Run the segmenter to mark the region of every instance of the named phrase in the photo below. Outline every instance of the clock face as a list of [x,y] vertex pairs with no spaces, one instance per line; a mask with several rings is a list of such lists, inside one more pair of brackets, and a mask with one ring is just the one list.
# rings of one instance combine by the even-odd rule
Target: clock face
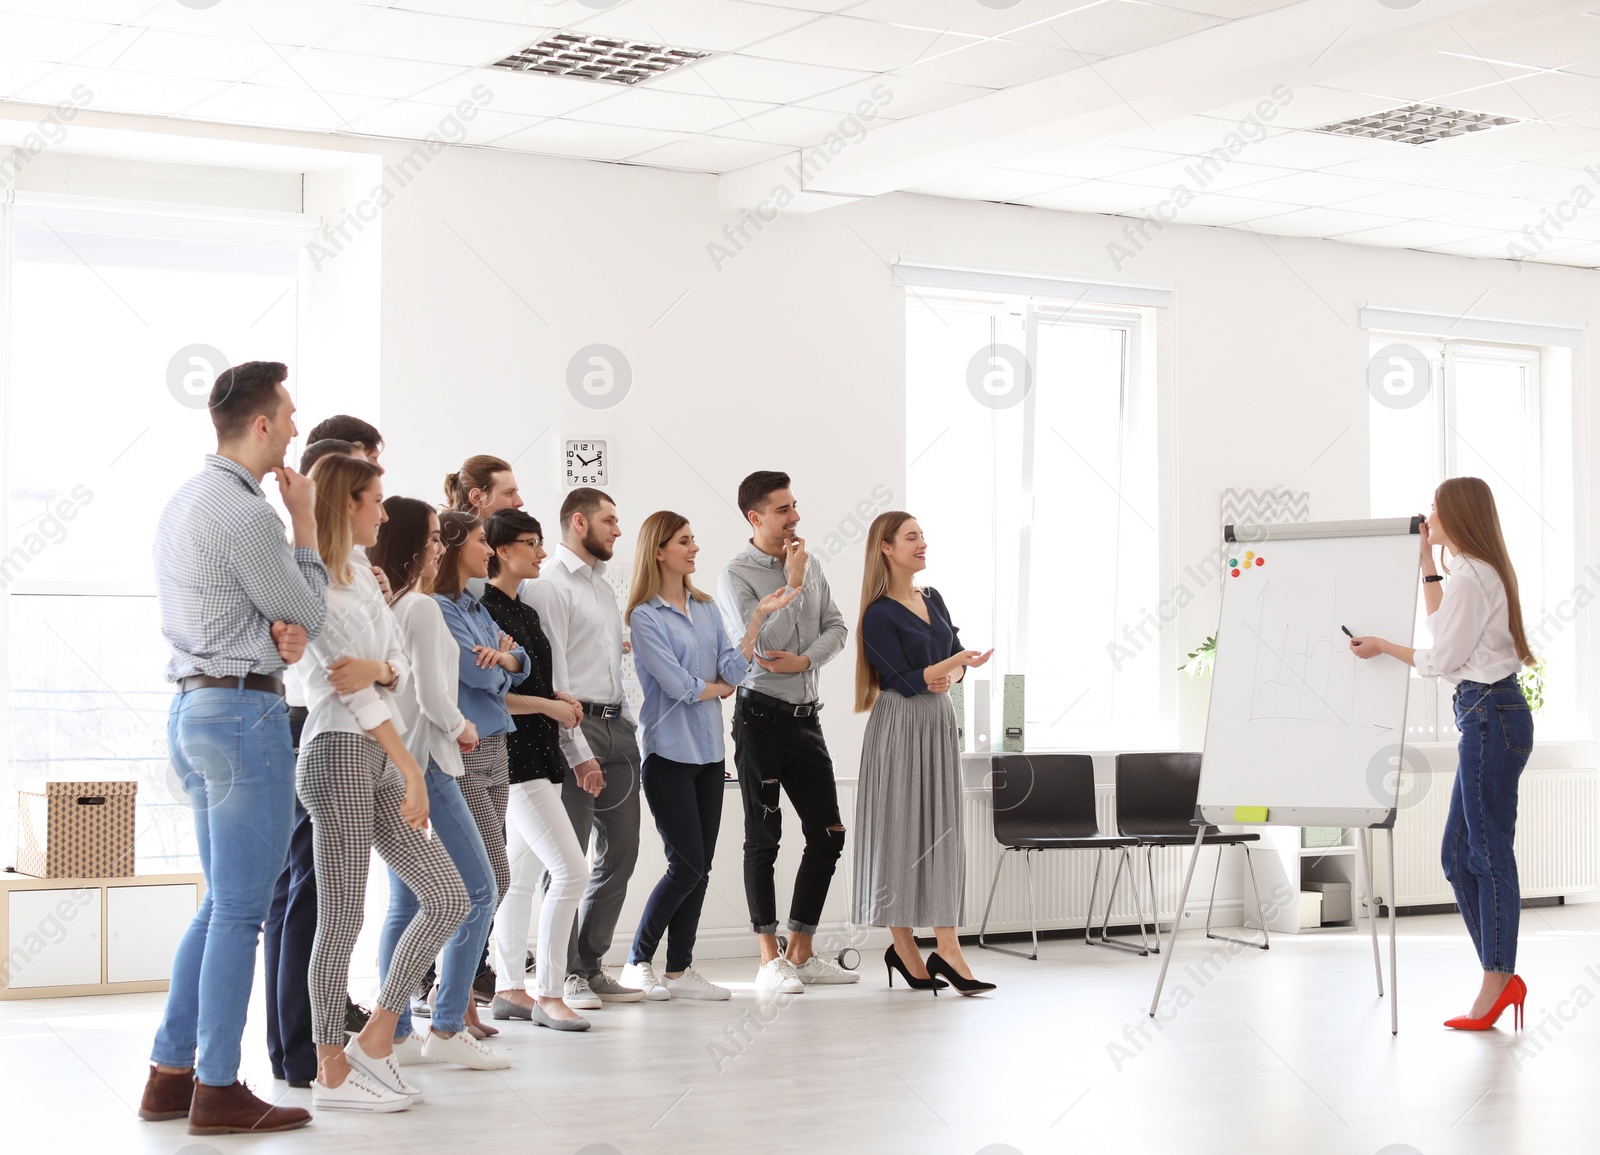
[[567,487],[594,486],[603,486],[608,483],[609,461],[606,442],[601,440],[569,440],[565,441],[564,480]]

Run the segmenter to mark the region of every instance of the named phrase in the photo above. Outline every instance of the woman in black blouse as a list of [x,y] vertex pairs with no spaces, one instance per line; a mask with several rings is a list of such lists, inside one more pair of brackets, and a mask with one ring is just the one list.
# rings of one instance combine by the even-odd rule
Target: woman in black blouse
[[[590,1022],[574,1013],[562,1000],[569,941],[588,872],[586,859],[560,795],[567,764],[559,749],[559,729],[579,724],[583,709],[576,699],[552,686],[552,654],[535,609],[517,598],[522,582],[538,577],[545,553],[539,521],[519,510],[504,509],[485,522],[487,540],[494,553],[489,562],[489,580],[481,600],[501,630],[512,636],[530,657],[531,673],[506,700],[517,726],[506,738],[511,784],[505,831],[511,878],[493,926],[497,991],[490,1010],[495,1019],[521,1018],[559,1030],[587,1030]],[[525,960],[534,887],[545,868],[552,879],[541,906],[537,947],[536,995],[530,996],[525,987]]]
[[[919,589],[912,580],[925,566],[926,542],[917,521],[901,510],[878,515],[867,536],[861,613],[857,633],[856,712],[872,710],[862,744],[854,850],[854,922],[890,928],[894,941],[884,955],[891,985],[896,970],[911,988],[938,990],[947,981],[965,995],[993,989],[993,985],[975,980],[963,957],[956,928],[964,921],[965,860],[962,833],[962,787],[957,727],[948,692],[969,667],[983,666],[993,653],[964,649],[941,596],[934,589]],[[934,927],[938,950],[924,961],[913,939],[915,926]]]

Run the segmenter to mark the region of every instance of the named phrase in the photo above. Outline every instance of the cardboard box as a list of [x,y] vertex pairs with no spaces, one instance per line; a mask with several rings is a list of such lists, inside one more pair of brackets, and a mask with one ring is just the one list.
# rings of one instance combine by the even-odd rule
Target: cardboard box
[[43,878],[108,878],[131,877],[135,874],[135,810],[137,781],[88,782],[23,779],[18,786],[18,845],[15,865],[18,873]]
[[1299,927],[1303,928],[1320,926],[1322,922],[1322,905],[1323,895],[1316,891],[1300,890],[1298,898]]
[[1321,920],[1324,924],[1350,921],[1352,917],[1352,904],[1351,883],[1345,882],[1303,881],[1302,886],[1303,890],[1320,892],[1322,896]]

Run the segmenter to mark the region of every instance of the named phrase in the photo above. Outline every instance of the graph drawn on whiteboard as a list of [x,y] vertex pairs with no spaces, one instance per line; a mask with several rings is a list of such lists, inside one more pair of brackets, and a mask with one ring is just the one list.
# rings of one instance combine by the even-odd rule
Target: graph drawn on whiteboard
[[[1255,657],[1248,721],[1283,719],[1348,727],[1360,724],[1356,716],[1355,656],[1348,651],[1348,640],[1340,629],[1338,579],[1329,576],[1324,589],[1316,591],[1316,603],[1328,606],[1326,622],[1308,622],[1284,611],[1275,612],[1272,581],[1265,581],[1256,595],[1254,610],[1243,623],[1254,633]],[[1302,582],[1296,600],[1303,600],[1307,591]]]

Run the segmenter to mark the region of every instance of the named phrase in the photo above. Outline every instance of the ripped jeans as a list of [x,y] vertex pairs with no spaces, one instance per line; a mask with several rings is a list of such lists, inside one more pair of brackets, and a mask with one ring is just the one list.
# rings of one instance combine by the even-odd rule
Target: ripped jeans
[[774,700],[750,697],[742,690],[736,700],[733,722],[735,758],[744,810],[744,881],[752,928],[759,935],[777,932],[775,869],[782,829],[781,793],[786,794],[800,819],[805,845],[795,880],[787,928],[795,933],[816,933],[827,892],[844,845],[833,768],[817,715],[797,718]]

